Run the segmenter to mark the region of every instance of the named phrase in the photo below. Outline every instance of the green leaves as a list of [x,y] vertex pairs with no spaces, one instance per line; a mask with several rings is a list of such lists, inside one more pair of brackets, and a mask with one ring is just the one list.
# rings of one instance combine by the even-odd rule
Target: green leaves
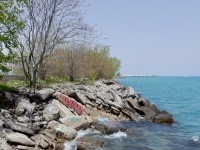
[[[5,72],[9,71],[9,67],[8,69],[5,64],[8,62],[12,62],[16,55],[12,50],[12,49],[17,47],[17,43],[16,38],[17,40],[17,35],[19,32],[24,26],[24,21],[19,19],[18,15],[22,12],[22,8],[25,4],[26,1],[24,0],[19,0],[13,1],[15,0],[10,0],[8,1],[0,1],[0,71],[1,69],[4,73]],[[8,53],[7,55],[3,53],[3,49],[5,51],[7,48]]]

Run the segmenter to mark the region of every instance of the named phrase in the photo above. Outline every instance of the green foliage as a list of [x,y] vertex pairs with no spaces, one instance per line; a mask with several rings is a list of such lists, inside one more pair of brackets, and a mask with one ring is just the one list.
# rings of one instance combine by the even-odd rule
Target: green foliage
[[0,81],[0,90],[3,91],[18,91],[18,89],[6,83],[1,83]]
[[57,83],[62,84],[63,82],[63,84],[69,81],[70,80],[66,78],[56,77],[50,77],[48,78],[47,78],[44,80],[39,79],[38,82],[40,87],[49,87],[50,84],[54,84]]
[[[17,35],[19,32],[24,26],[24,21],[20,20],[19,19],[18,15],[22,12],[22,9],[26,1],[24,0],[10,0],[8,1],[0,1],[0,43],[0,70],[3,70],[1,71],[6,72],[10,70],[8,67],[6,67],[5,63],[12,62],[16,55],[12,50],[12,48],[16,48],[17,47],[17,43],[16,38],[17,40]],[[7,49],[8,53],[7,55],[3,53],[3,49]]]
[[9,80],[11,81],[7,81],[6,83],[8,86],[19,87],[25,86],[29,84],[29,82],[28,81],[16,80]]
[[121,65],[120,59],[119,61],[116,57],[110,57],[109,48],[109,46],[102,45],[98,45],[94,47],[94,49],[89,51],[87,55],[88,55],[87,65],[89,65],[85,68],[87,68],[87,77],[91,80],[104,78],[106,79],[113,78],[119,69]]
[[92,70],[88,73],[88,77],[91,83],[92,82],[93,83],[96,79],[97,78],[96,71],[97,70]]
[[109,59],[111,67],[112,75],[113,77],[115,75],[120,68],[121,66],[121,61],[119,60],[115,57],[110,57]]

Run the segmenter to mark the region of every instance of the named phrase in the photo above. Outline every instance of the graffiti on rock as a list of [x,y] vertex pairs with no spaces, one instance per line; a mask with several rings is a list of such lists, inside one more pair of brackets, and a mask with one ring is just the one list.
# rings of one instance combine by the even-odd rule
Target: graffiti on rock
[[76,111],[78,115],[81,115],[85,112],[87,111],[79,104],[75,101],[66,96],[62,94],[61,93],[59,100],[59,101],[65,105],[66,106],[70,108],[72,108]]

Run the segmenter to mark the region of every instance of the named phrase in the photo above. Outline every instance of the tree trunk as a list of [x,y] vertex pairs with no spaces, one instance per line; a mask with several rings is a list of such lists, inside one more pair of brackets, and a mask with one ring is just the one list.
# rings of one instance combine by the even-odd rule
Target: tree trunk
[[72,76],[70,76],[70,81],[74,81],[74,77]]

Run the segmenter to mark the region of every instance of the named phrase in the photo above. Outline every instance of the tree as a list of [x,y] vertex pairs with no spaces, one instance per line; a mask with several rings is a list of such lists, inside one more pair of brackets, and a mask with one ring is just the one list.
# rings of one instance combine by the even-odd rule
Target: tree
[[87,72],[86,74],[92,78],[100,79],[103,78],[107,79],[112,78],[119,69],[121,64],[121,62],[115,57],[110,57],[109,50],[109,46],[101,45],[96,45],[93,50],[88,51],[87,58],[87,63],[85,69]]
[[112,76],[114,76],[120,68],[121,66],[121,61],[119,60],[115,57],[111,57],[109,58],[111,67]]
[[[16,55],[12,50],[12,48],[16,48],[17,47],[17,43],[16,41],[17,37],[17,33],[22,29],[24,25],[24,21],[19,19],[18,15],[22,12],[22,9],[25,5],[25,0],[19,0],[13,1],[15,0],[11,0],[7,1],[0,1],[0,44],[0,70],[4,72],[6,72],[10,70],[6,65],[6,63],[11,62],[12,62]],[[6,55],[4,51],[3,53],[3,49],[7,49],[7,53]]]
[[61,45],[68,43],[72,41],[82,41],[89,42],[93,40],[95,31],[94,27],[90,26],[83,21],[83,13],[79,8],[84,5],[84,0],[37,0],[31,1],[33,0],[28,0],[26,8],[22,17],[26,16],[26,22],[25,27],[22,31],[20,37],[19,35],[18,40],[19,45],[18,47],[20,54],[24,73],[27,78],[30,82],[30,89],[35,90],[36,86],[36,82],[40,68],[46,58]]

